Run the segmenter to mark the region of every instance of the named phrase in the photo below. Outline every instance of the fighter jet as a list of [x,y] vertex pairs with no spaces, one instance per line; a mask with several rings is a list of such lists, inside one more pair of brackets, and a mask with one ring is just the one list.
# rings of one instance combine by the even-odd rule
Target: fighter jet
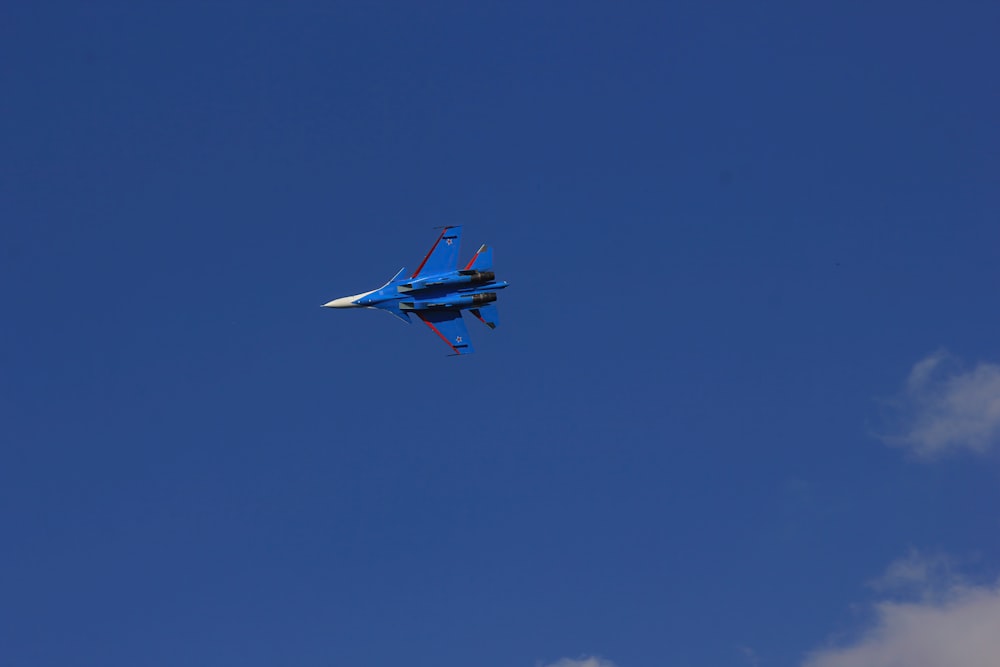
[[507,282],[496,280],[492,268],[493,250],[484,243],[463,269],[458,269],[458,258],[461,236],[461,226],[445,226],[414,274],[406,276],[404,267],[381,288],[355,295],[338,298],[322,305],[327,308],[370,308],[383,310],[408,323],[413,313],[448,345],[453,355],[464,355],[474,352],[461,311],[466,310],[493,330],[498,325],[498,315],[496,307],[497,291],[508,286]]

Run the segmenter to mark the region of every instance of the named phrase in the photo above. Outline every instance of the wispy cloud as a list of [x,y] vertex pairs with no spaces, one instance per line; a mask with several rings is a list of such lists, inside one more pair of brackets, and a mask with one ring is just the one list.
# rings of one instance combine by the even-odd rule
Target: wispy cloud
[[983,362],[968,370],[962,369],[955,358],[942,350],[916,363],[911,371],[900,395],[888,403],[896,410],[900,425],[897,434],[881,436],[887,444],[907,448],[919,458],[929,460],[945,454],[961,450],[984,453],[1000,445],[1000,365]]
[[759,667],[761,660],[753,648],[746,646],[739,646],[738,649],[740,653],[751,667]]
[[952,561],[943,557],[924,557],[918,552],[912,552],[908,557],[892,564],[880,581],[880,585],[908,589],[915,600],[886,599],[874,604],[874,622],[861,637],[848,645],[824,648],[811,653],[803,663],[803,667],[994,667],[1000,664],[1000,585],[972,585],[956,575],[944,564]]
[[585,656],[577,659],[563,658],[553,663],[548,663],[543,667],[617,667],[613,662],[594,656]]
[[925,599],[946,597],[948,592],[965,584],[965,578],[958,572],[955,559],[943,553],[926,554],[912,548],[908,555],[891,563],[884,574],[869,583],[870,587],[881,594],[918,595]]

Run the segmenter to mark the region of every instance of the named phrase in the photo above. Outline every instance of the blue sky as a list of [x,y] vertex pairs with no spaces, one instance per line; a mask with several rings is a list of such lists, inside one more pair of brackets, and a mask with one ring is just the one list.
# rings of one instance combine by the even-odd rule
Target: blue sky
[[[990,3],[758,3],[191,3],[52,3],[6,5],[0,12],[0,488],[0,663],[7,665],[414,665],[506,667],[782,666],[877,667],[896,657],[915,667],[996,665],[1000,650],[988,629],[1000,621],[1000,348],[997,42],[1000,8]],[[416,266],[442,224],[464,224],[465,258],[484,240],[495,246],[498,277],[508,280],[496,332],[469,322],[477,354],[453,359],[429,331],[371,312],[321,310],[322,302],[379,286],[401,266]],[[975,648],[966,664],[952,652],[958,643]]]

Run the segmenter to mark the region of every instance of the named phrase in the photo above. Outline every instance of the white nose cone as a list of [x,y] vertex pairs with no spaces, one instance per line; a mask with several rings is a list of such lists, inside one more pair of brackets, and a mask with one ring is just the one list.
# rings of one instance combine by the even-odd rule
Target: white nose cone
[[344,297],[336,299],[322,305],[323,307],[330,308],[344,308],[355,307],[353,300],[357,297]]
[[362,307],[354,302],[371,294],[377,290],[375,290],[363,293],[339,298],[322,305],[322,307],[331,308],[353,308]]

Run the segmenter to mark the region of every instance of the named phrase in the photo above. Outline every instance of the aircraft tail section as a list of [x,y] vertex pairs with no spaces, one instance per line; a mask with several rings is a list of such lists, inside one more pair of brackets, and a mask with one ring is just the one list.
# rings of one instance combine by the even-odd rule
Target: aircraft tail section
[[478,319],[485,324],[491,329],[495,329],[498,324],[498,311],[495,305],[491,303],[484,306],[472,309],[469,311]]
[[475,270],[480,271],[492,269],[493,257],[493,248],[483,244],[469,262],[465,269],[466,271],[471,270]]

